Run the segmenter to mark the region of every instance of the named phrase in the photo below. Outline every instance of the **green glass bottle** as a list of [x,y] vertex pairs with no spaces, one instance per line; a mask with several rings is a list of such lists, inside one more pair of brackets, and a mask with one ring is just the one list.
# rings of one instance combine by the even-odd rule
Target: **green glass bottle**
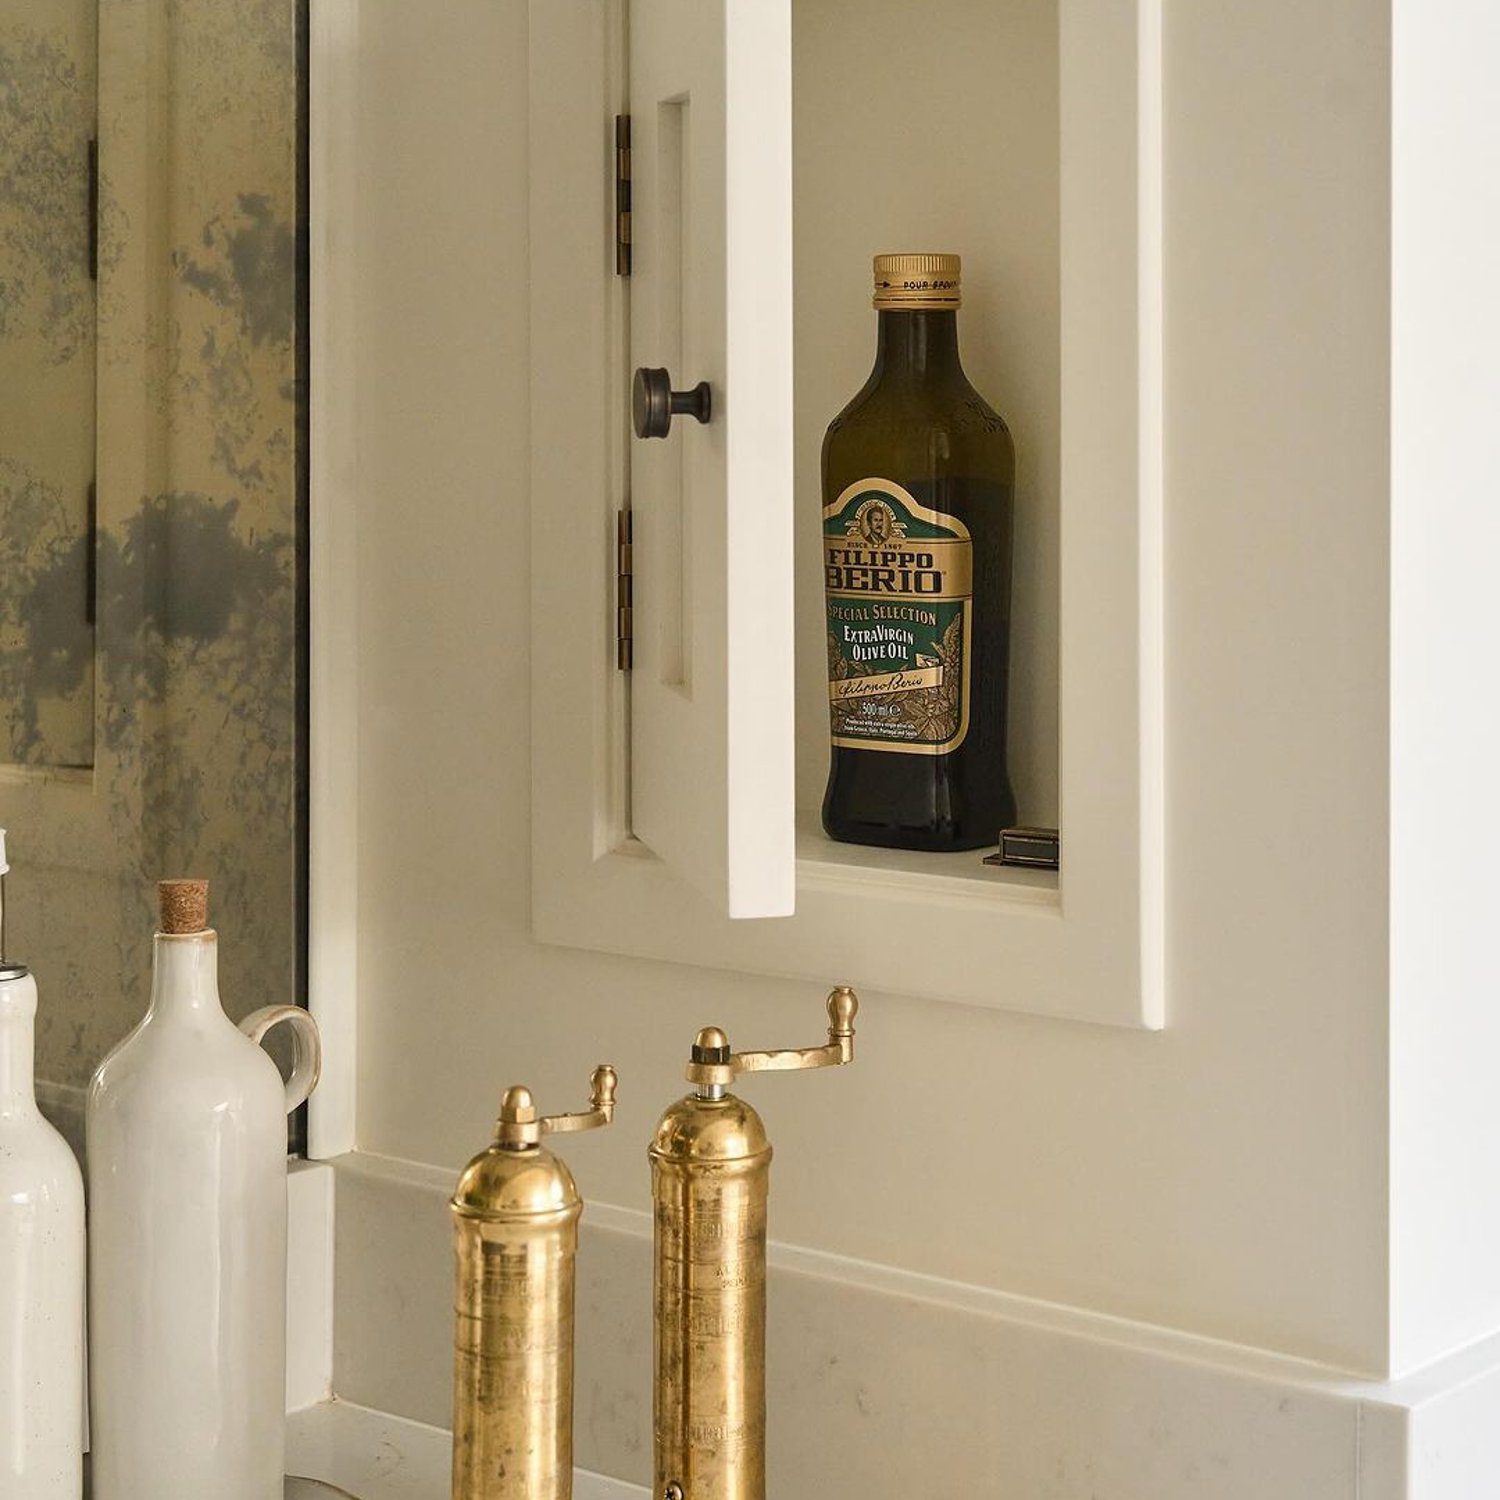
[[956,321],[960,297],[960,260],[952,254],[877,255],[874,264],[879,330],[875,364],[867,383],[827,429],[822,454],[824,554],[832,760],[823,807],[823,829],[835,840],[904,849],[963,850],[995,844],[999,829],[1014,822],[1016,805],[1005,765],[1015,451],[1006,425],[970,384],[959,361]]

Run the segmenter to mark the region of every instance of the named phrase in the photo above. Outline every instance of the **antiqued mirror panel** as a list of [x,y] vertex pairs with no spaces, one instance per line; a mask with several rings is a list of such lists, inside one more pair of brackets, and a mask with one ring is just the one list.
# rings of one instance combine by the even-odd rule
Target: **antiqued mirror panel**
[[305,588],[304,378],[305,0],[0,0],[0,825],[10,830],[10,952],[38,978],[37,1079],[59,1115],[75,1114],[94,1066],[145,1011],[156,877],[187,874],[211,880],[226,1007],[233,1016],[303,996]]
[[0,765],[86,767],[93,762],[94,704],[92,527],[94,510],[96,313],[92,189],[97,103],[97,0],[0,0]]

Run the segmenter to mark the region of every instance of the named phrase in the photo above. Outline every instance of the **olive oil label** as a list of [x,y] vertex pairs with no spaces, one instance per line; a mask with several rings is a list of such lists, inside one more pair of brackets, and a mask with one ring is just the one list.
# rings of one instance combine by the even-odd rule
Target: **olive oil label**
[[972,545],[969,531],[959,519],[921,505],[906,489],[886,479],[868,478],[849,486],[823,510],[829,694],[833,744],[846,747],[929,755],[948,753],[963,743],[969,722],[972,615]]

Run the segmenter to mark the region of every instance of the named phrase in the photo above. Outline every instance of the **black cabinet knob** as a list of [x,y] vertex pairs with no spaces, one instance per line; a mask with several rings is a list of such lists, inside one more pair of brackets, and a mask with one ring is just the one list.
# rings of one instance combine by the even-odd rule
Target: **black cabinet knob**
[[635,370],[632,394],[632,411],[634,432],[638,438],[666,438],[674,415],[690,415],[700,423],[709,423],[711,415],[711,391],[708,382],[702,381],[688,391],[672,391],[670,376],[665,368],[641,368]]

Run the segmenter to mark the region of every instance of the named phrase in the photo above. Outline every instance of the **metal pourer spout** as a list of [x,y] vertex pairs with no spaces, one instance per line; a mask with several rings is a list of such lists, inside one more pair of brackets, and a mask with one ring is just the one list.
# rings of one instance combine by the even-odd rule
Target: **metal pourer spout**
[[827,1044],[811,1048],[732,1052],[726,1033],[715,1026],[698,1031],[684,1075],[688,1082],[697,1085],[697,1097],[707,1100],[722,1099],[729,1085],[742,1073],[803,1070],[846,1065],[853,1059],[855,1030],[854,1023],[859,1004],[855,991],[846,985],[832,989],[825,1003],[829,1021]]
[[28,973],[26,965],[7,959],[6,896],[6,878],[9,868],[6,856],[5,829],[0,828],[0,981],[16,979]]
[[6,857],[5,842],[6,830],[0,827],[0,971],[7,967],[6,957],[5,878],[9,868]]

